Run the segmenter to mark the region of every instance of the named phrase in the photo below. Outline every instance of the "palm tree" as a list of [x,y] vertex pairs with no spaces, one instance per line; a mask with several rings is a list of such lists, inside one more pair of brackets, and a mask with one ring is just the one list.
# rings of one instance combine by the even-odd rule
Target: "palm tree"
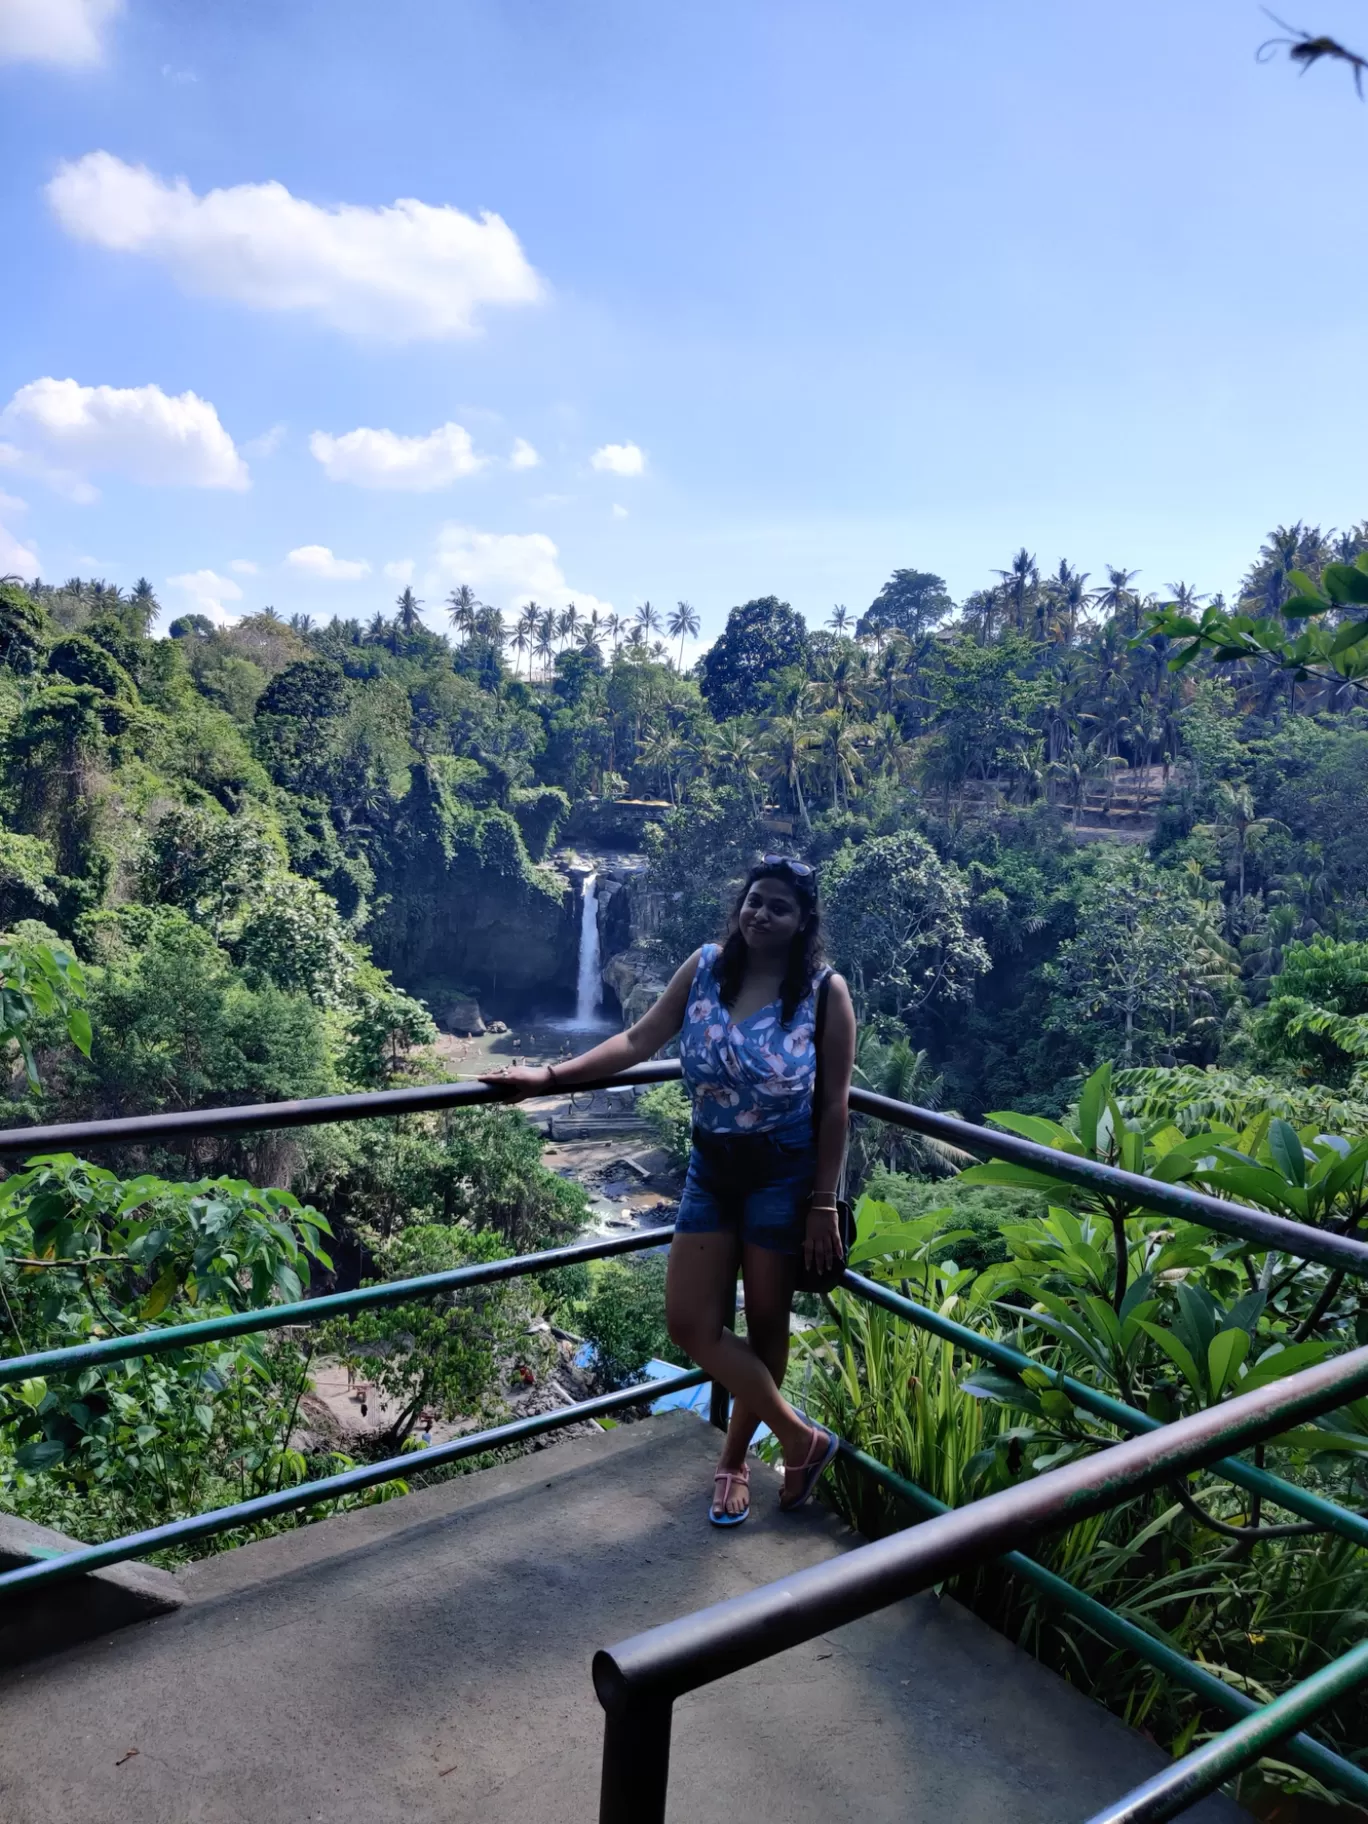
[[294,631],[302,635],[306,634],[313,630],[314,624],[313,618],[309,613],[291,613],[289,624]]
[[592,651],[596,652],[600,650],[600,635],[603,630],[603,624],[597,609],[593,609],[587,620],[582,623],[575,636],[575,641],[581,651],[587,654]]
[[1185,613],[1192,613],[1205,599],[1204,593],[1200,593],[1191,585],[1181,581],[1168,586],[1173,606]]
[[453,629],[462,640],[469,638],[474,632],[476,615],[480,607],[474,592],[470,585],[464,583],[452,589],[447,598],[449,616]]
[[685,638],[697,639],[700,631],[701,623],[699,613],[686,600],[679,600],[675,608],[668,616],[668,632],[672,638],[678,637],[680,644],[678,667],[682,672],[683,651]]
[[1195,826],[1193,833],[1216,840],[1227,850],[1235,864],[1237,876],[1236,907],[1242,906],[1245,896],[1246,862],[1249,849],[1256,846],[1275,828],[1287,828],[1279,819],[1257,817],[1253,792],[1247,783],[1222,781],[1216,786],[1220,809],[1217,820]]
[[[944,1080],[933,1069],[926,1050],[915,1050],[903,1034],[886,1040],[873,1024],[865,1023],[859,1029],[854,1075],[860,1085],[880,1095],[932,1109],[940,1108]],[[947,1143],[884,1123],[860,1125],[856,1140],[865,1173],[875,1162],[893,1170],[938,1177],[954,1174],[972,1162],[970,1156]]]
[[802,773],[811,763],[812,756],[821,743],[821,733],[801,711],[796,709],[774,718],[766,734],[765,747],[772,776],[782,780],[792,796],[805,829],[811,832],[811,821],[802,787]]
[[[511,638],[511,643],[515,652],[515,676],[520,666],[522,654],[529,652],[532,642],[524,611],[517,619]],[[529,660],[529,678],[530,676],[530,658]]]
[[1069,647],[1076,638],[1080,623],[1093,596],[1087,589],[1088,573],[1075,570],[1065,559],[1061,559],[1056,571],[1045,581],[1043,593],[1052,612],[1052,623],[1048,630],[1057,641]]
[[1134,632],[1139,600],[1131,586],[1139,572],[1108,565],[1107,570],[1107,585],[1097,592],[1096,603],[1110,619],[1122,622],[1125,632]]
[[572,601],[560,614],[558,625],[559,637],[565,642],[574,643],[580,617],[576,604]]
[[261,609],[260,614],[262,619],[274,622],[280,622],[282,618],[273,605],[268,604]]
[[831,779],[833,811],[839,811],[843,796],[848,807],[851,792],[855,787],[859,756],[858,740],[869,733],[862,725],[852,724],[841,710],[832,708],[819,717],[818,736],[823,763]]
[[843,637],[852,620],[851,614],[844,604],[836,604],[828,618],[827,624],[835,632],[838,637]]
[[494,607],[480,604],[476,611],[472,628],[472,635],[488,643],[500,656],[509,636],[501,611]]
[[897,781],[904,777],[911,761],[913,749],[905,740],[895,716],[886,710],[878,715],[870,731],[870,754],[880,777]]
[[389,624],[381,611],[377,611],[368,625],[366,631],[366,639],[373,644],[378,644],[384,641],[389,629]]
[[555,622],[554,611],[548,610],[538,620],[533,650],[533,654],[541,664],[544,680],[549,674],[555,658]]
[[633,612],[637,631],[641,633],[643,640],[646,636],[660,633],[661,623],[659,614],[648,599]]
[[684,745],[677,733],[668,727],[652,731],[640,745],[639,754],[640,764],[658,779],[663,774],[671,804],[677,804],[675,773],[684,752]]
[[396,598],[397,624],[405,635],[411,635],[422,624],[419,610],[422,604],[414,595],[410,586],[406,585],[400,595]]
[[734,720],[724,724],[719,732],[714,750],[715,761],[724,776],[745,791],[753,816],[758,814],[757,792],[761,782],[761,767],[765,756],[760,743],[739,721]]
[[1002,580],[1002,594],[1014,628],[1024,633],[1028,608],[1033,605],[1039,590],[1039,575],[1036,557],[1023,547],[1013,556],[1009,570],[995,572]]

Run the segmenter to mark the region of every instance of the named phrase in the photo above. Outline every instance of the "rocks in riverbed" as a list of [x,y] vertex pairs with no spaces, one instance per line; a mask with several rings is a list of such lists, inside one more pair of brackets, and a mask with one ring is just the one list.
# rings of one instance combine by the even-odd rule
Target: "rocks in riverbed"
[[483,1019],[478,1002],[473,996],[457,995],[448,1003],[445,1020],[448,1030],[457,1036],[474,1037],[483,1036],[488,1029]]

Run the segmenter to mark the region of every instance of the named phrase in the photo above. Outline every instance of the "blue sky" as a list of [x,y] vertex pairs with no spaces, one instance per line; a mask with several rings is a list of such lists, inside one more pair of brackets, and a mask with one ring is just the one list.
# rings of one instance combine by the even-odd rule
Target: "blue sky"
[[[834,5],[412,0],[0,0],[0,225],[6,256],[0,322],[0,569],[152,578],[168,609],[373,614],[409,575],[435,623],[447,589],[469,579],[487,601],[696,604],[710,637],[735,602],[773,591],[819,622],[837,600],[861,610],[896,565],[936,569],[963,596],[1025,543],[1043,562],[1139,567],[1142,586],[1231,587],[1270,525],[1299,516],[1339,526],[1368,515],[1362,430],[1363,198],[1368,119],[1345,70],[1255,64],[1269,21],[1245,0]],[[1368,15],[1347,0],[1316,0],[1304,22],[1368,50]]]

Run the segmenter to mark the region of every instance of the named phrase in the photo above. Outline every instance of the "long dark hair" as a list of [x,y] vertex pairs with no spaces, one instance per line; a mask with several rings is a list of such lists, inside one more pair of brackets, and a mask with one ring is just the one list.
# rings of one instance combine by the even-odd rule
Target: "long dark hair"
[[780,993],[782,1024],[789,1027],[800,1004],[808,994],[823,961],[817,889],[815,873],[798,874],[787,862],[760,862],[750,870],[734,904],[725,941],[716,969],[721,1002],[730,1008],[739,994],[745,971],[748,948],[739,928],[739,915],[749,891],[758,879],[780,879],[793,893],[806,919],[791,941]]

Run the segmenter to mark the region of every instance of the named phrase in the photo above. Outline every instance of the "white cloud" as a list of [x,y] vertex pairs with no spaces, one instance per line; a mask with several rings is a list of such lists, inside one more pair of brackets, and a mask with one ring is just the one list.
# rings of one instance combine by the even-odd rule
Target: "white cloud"
[[623,476],[637,476],[643,473],[646,462],[644,452],[634,443],[608,444],[596,449],[591,457],[591,466],[597,471]]
[[496,608],[515,609],[533,598],[544,606],[563,607],[573,600],[585,612],[611,612],[611,604],[568,586],[554,541],[544,533],[497,534],[449,523],[439,532],[436,557],[436,580],[445,586],[468,583]]
[[27,511],[28,503],[23,499],[0,490],[0,513],[6,513],[13,514]]
[[172,181],[99,150],[60,166],[45,190],[49,203],[68,233],[110,250],[143,254],[167,265],[186,289],[267,309],[305,312],[339,330],[389,341],[462,337],[477,333],[480,308],[536,302],[546,290],[512,230],[498,215],[483,211],[478,219],[450,205],[433,206],[408,197],[382,207],[343,204],[325,207],[295,196],[279,182],[237,185],[197,195],[182,177]]
[[0,576],[19,575],[29,580],[39,574],[39,562],[36,550],[23,544],[0,522]]
[[509,461],[512,468],[516,470],[527,470],[540,466],[541,457],[535,448],[525,438],[517,437]]
[[249,440],[241,446],[244,454],[254,458],[265,458],[273,455],[283,441],[287,427],[282,423],[278,423],[259,436]]
[[258,571],[258,564],[250,559],[231,559],[229,568],[237,573],[247,575],[256,575]]
[[208,569],[202,569],[194,572],[174,575],[167,579],[169,585],[181,593],[186,612],[201,612],[217,624],[229,624],[238,617],[228,604],[242,601],[242,591],[237,583]]
[[629,516],[627,508],[618,503],[613,503],[611,510],[612,517],[619,520],[625,519]]
[[309,545],[290,550],[286,560],[291,566],[321,580],[345,582],[358,580],[371,572],[369,563],[363,560],[348,560],[336,557],[329,547],[318,545]]
[[41,62],[69,67],[86,67],[100,62],[104,52],[103,30],[122,9],[122,0],[0,0],[0,62],[15,61]]
[[357,428],[337,438],[318,430],[310,437],[310,450],[330,479],[368,488],[420,492],[436,491],[478,471],[488,460],[475,453],[469,433],[460,425],[449,421],[425,436],[405,437],[386,429]]
[[189,391],[173,397],[154,384],[135,388],[82,386],[72,379],[41,378],[18,389],[0,416],[0,426],[17,439],[20,466],[30,467],[65,492],[64,482],[80,487],[87,471],[105,471],[145,483],[243,490],[251,484],[248,471],[212,404]]
[[383,574],[387,579],[406,585],[412,581],[415,568],[414,560],[410,559],[388,561],[383,567]]

